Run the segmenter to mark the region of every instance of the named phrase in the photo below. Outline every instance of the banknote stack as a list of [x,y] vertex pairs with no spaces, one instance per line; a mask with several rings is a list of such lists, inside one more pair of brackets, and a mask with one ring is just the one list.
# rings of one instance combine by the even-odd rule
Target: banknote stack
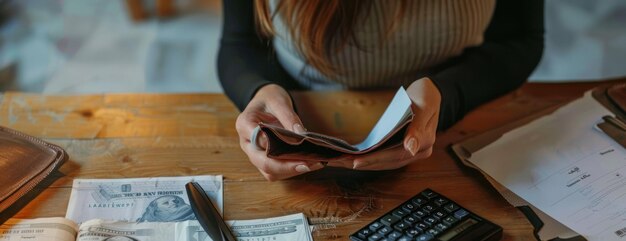
[[[44,218],[28,220],[11,220],[0,226],[0,241],[45,240],[72,241],[123,241],[170,241],[174,240],[191,241],[207,241],[211,240],[198,223],[189,204],[184,186],[187,182],[194,181],[200,184],[214,203],[219,212],[223,211],[223,184],[221,176],[190,176],[188,177],[172,177],[121,179],[75,179],[73,186],[67,213],[65,218]],[[311,232],[307,219],[302,213],[264,219],[227,221],[233,233],[240,241],[259,240],[288,241],[312,241]]]

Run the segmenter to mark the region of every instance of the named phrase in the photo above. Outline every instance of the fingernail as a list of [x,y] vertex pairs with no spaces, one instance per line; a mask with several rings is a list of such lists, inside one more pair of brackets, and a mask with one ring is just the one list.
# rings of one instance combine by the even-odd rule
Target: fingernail
[[293,125],[293,128],[294,132],[301,134],[302,133],[306,132],[306,130],[301,124],[297,123]]
[[353,169],[357,170],[358,169],[362,168],[369,165],[371,163],[364,161],[355,161],[354,166],[353,164]]
[[258,142],[258,144],[261,149],[265,149],[267,148],[268,140],[266,135],[264,134],[263,134],[259,137]]
[[410,138],[407,142],[405,149],[407,149],[411,154],[414,157],[417,152],[417,144],[415,138]]
[[311,170],[308,166],[304,165],[297,165],[295,168],[296,171],[300,173],[310,172]]

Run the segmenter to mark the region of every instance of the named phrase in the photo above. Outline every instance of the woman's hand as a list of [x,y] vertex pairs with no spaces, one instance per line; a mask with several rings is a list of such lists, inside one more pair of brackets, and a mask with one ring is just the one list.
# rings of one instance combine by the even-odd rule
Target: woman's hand
[[436,136],[441,100],[441,95],[438,89],[429,78],[423,78],[414,82],[407,88],[407,92],[413,103],[412,108],[415,115],[407,130],[403,141],[403,145],[390,149],[378,151],[368,154],[358,156],[344,157],[340,160],[329,160],[328,166],[342,167],[360,170],[386,170],[399,168],[418,160],[428,158],[432,153]]
[[267,157],[264,150],[267,146],[267,137],[263,134],[257,138],[261,149],[255,143],[251,143],[250,139],[253,132],[260,122],[276,125],[295,132],[304,132],[305,130],[299,117],[293,110],[293,104],[287,92],[280,86],[273,84],[269,84],[260,88],[245,109],[238,117],[236,121],[236,129],[239,135],[240,145],[242,149],[248,156],[252,164],[256,166],[265,178],[270,181],[283,179],[323,168],[323,165],[318,162],[314,163],[308,163],[304,161],[294,160],[276,160]]

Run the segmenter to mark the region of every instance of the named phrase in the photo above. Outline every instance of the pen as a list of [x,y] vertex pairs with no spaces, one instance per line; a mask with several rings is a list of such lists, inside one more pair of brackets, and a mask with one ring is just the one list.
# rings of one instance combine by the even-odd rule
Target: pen
[[238,241],[236,239],[211,201],[201,186],[196,182],[188,182],[185,187],[192,209],[198,221],[206,233],[210,236],[213,241]]

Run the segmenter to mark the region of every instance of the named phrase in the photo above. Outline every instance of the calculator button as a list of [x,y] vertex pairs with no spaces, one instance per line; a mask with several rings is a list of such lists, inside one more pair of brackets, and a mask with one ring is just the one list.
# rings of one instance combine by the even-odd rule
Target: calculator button
[[427,203],[427,201],[425,199],[418,197],[412,199],[412,203],[418,206],[418,207]]
[[404,222],[400,222],[395,225],[394,224],[394,229],[399,231],[401,232],[409,228],[410,227],[409,224],[408,224]]
[[433,216],[439,219],[441,219],[447,215],[447,214],[440,210],[441,211],[438,211],[434,212]]
[[457,210],[458,208],[459,210],[459,206],[453,203],[450,203],[446,205],[445,204],[444,208],[447,212],[451,213]]
[[405,211],[401,209],[396,209],[392,214],[397,217],[399,218],[403,218],[408,215],[409,215],[409,212]]
[[373,233],[371,230],[367,229],[362,229],[362,230],[358,232],[357,236],[360,238],[365,239]]
[[418,208],[415,204],[411,203],[407,203],[402,206],[402,209],[408,212],[410,212],[414,211]]
[[423,222],[419,222],[421,223],[418,223],[414,226],[417,228],[422,230],[426,230],[426,229],[430,228],[430,225]]
[[409,217],[406,217],[403,221],[408,224],[411,225],[412,225],[418,221],[418,219],[416,219],[416,218],[412,216],[407,216]]
[[389,226],[393,226],[393,224],[394,224],[400,220],[401,219],[393,215],[386,215],[380,220],[382,224]]
[[415,229],[409,229],[405,231],[405,234],[411,237],[414,237],[420,234],[420,231],[419,231]]
[[425,213],[430,213],[435,210],[435,207],[434,207],[430,205],[425,205],[422,209],[422,211],[427,212]]
[[386,235],[391,232],[393,231],[390,227],[386,227],[386,226],[378,230],[378,234],[379,233],[383,235]]
[[429,233],[424,233],[426,234],[421,234],[420,236],[416,237],[416,239],[414,240],[421,241],[429,241],[434,239],[434,236]]
[[428,213],[420,210],[414,212],[413,211],[412,216],[420,220],[426,216],[428,215]]
[[378,241],[384,238],[383,237],[383,236],[379,234],[374,234],[368,237],[368,241]]
[[462,219],[468,215],[470,213],[468,212],[467,211],[463,209],[460,209],[458,210],[454,213],[454,217],[460,220],[461,219]]
[[423,220],[424,223],[429,225],[431,226],[439,221],[433,217],[428,217]]
[[430,229],[425,232],[428,233],[432,235],[432,236],[436,236],[440,233],[436,230],[434,229]]
[[439,195],[431,190],[426,190],[422,192],[421,195],[427,199],[429,199],[429,200],[434,198],[438,196]]
[[369,225],[369,229],[374,232],[376,232],[380,227],[381,229],[382,225],[380,222],[375,222]]
[[401,236],[402,238],[402,233],[398,231],[394,231],[392,232],[386,237],[390,240],[396,240],[400,238]]
[[412,238],[407,236],[402,236],[404,237],[401,237],[395,241],[412,241]]
[[457,219],[456,218],[452,216],[447,216],[449,217],[444,218],[442,222],[447,225],[450,226],[451,226],[457,222],[459,220]]
[[434,228],[435,229],[439,232],[443,232],[448,229],[448,226],[444,224],[440,223],[439,223],[435,225]]
[[442,206],[448,203],[449,201],[446,199],[442,197],[437,197],[433,202],[438,206]]

